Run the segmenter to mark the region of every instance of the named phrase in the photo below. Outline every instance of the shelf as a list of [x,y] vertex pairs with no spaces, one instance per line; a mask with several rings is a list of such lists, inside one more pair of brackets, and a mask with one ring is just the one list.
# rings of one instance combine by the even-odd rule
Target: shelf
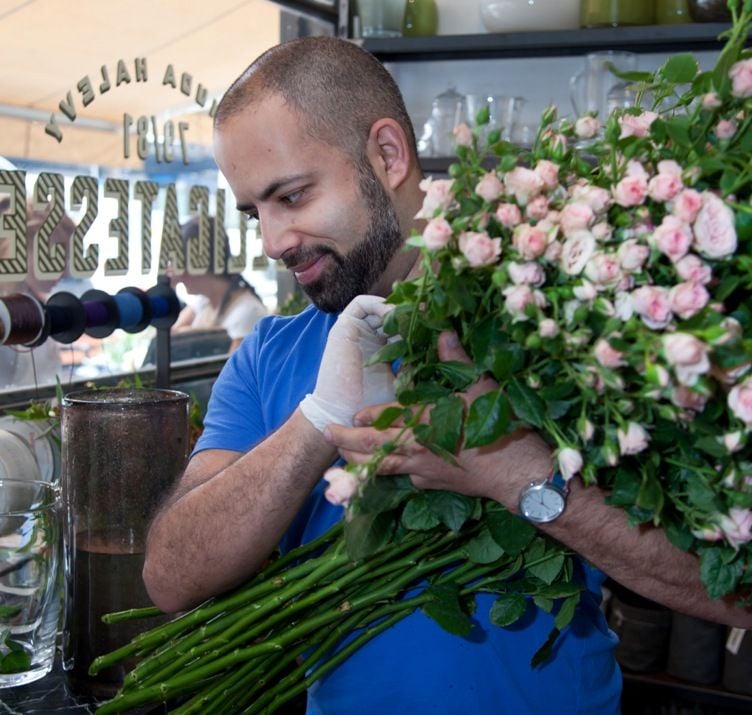
[[432,36],[424,37],[369,39],[358,41],[362,46],[384,62],[415,62],[420,61],[581,55],[587,52],[609,49],[643,53],[690,52],[719,50],[722,45],[717,36],[730,26],[724,23],[692,23],[680,25],[665,25],[568,30],[564,31]]

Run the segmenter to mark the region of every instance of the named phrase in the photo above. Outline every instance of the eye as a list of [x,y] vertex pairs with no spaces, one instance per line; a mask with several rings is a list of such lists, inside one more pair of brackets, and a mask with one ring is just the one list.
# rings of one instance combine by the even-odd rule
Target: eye
[[303,194],[303,190],[300,189],[280,197],[280,201],[286,205],[291,206],[297,203]]
[[248,209],[243,212],[245,216],[246,216],[248,220],[258,220],[258,213],[257,209],[253,208],[254,209]]

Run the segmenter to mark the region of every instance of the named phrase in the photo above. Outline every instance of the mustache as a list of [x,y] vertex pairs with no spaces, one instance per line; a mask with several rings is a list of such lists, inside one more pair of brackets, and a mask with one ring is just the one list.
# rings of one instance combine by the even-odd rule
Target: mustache
[[343,256],[331,248],[326,246],[313,246],[309,247],[303,247],[295,249],[291,249],[280,258],[287,268],[298,266],[324,255],[330,255],[340,265],[344,265],[344,260]]

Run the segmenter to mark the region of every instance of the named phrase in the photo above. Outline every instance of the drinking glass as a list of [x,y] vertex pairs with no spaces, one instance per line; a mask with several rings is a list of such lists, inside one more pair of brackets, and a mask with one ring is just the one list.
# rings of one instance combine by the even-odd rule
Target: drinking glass
[[360,21],[360,35],[364,38],[400,37],[401,31],[391,27],[390,18],[391,9],[386,6],[386,0],[357,0],[357,8]]
[[54,660],[58,620],[62,598],[61,582],[58,578],[61,548],[61,528],[58,488],[50,483],[26,478],[17,479],[0,478],[0,688],[27,684],[43,677],[51,670]]
[[626,52],[605,51],[588,54],[584,61],[585,66],[570,79],[570,96],[573,107],[577,115],[581,116],[589,112],[595,112],[602,123],[606,121],[609,111],[609,93],[622,81],[611,72],[611,66],[620,71],[633,71],[637,65],[637,57],[634,53]]

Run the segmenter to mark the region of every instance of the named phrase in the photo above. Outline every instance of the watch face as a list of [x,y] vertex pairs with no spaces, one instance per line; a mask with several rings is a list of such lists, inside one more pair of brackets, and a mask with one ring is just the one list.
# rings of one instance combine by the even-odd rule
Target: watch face
[[561,515],[565,506],[565,497],[562,491],[549,483],[530,485],[524,492],[520,500],[520,510],[523,516],[529,520],[535,522],[543,523],[551,521]]

